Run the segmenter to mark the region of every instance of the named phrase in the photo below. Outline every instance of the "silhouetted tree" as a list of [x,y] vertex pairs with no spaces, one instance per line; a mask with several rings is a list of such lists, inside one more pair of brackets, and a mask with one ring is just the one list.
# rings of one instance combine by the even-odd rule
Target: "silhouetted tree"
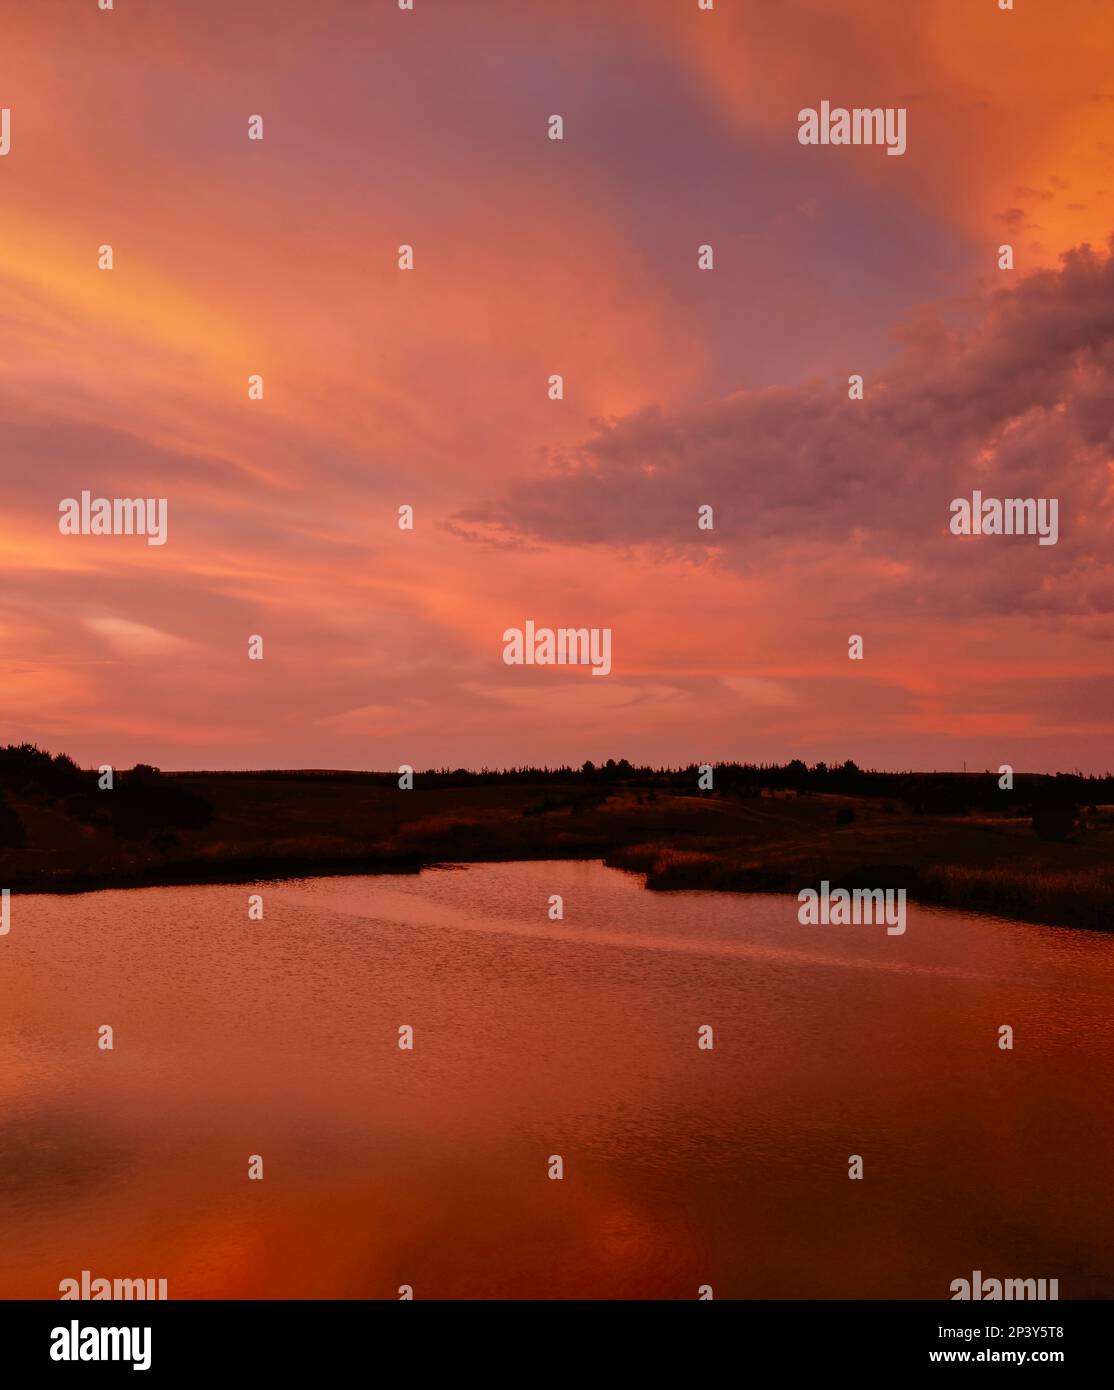
[[24,849],[27,845],[26,828],[21,817],[10,805],[6,799],[0,794],[0,849]]

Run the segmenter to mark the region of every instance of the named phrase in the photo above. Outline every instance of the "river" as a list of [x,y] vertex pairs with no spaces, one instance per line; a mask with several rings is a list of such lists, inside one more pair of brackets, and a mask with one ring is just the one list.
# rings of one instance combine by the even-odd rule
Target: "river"
[[[689,1298],[708,1285],[717,1298],[947,1298],[958,1277],[1058,1278],[1060,1298],[1114,1297],[1114,1031],[1114,937],[910,906],[903,936],[870,926],[801,926],[793,896],[646,892],[638,878],[591,862],[557,861],[447,867],[406,875],[109,891],[72,896],[12,896],[10,934],[0,938],[0,1297],[55,1298],[62,1278],[167,1278],[170,1297],[398,1298],[404,1284],[419,1298]],[[263,895],[263,921],[248,920],[250,893]],[[564,920],[547,915],[553,894],[564,898]],[[999,1048],[1000,1026],[1014,1029],[1014,1049]],[[398,1047],[401,1025],[413,1028],[413,1050]],[[861,1156],[863,1179],[848,1179],[851,1155]],[[113,1028],[113,1049],[98,1046],[102,1024]],[[702,1026],[712,1026],[712,1050],[697,1047]],[[252,1155],[262,1159],[262,1180],[248,1179]]]

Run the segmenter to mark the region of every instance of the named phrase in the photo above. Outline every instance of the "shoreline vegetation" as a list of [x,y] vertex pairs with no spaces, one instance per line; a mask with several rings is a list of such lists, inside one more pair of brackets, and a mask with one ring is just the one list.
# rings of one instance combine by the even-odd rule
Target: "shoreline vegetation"
[[912,901],[1039,923],[1108,930],[1114,927],[1114,776],[1016,774],[1011,789],[1000,788],[998,773],[872,773],[852,764],[716,765],[710,788],[701,789],[701,768],[643,769],[622,761],[579,768],[415,772],[412,790],[400,789],[398,774],[325,771],[163,772],[143,765],[114,774],[111,790],[68,758],[22,745],[0,749],[0,884],[18,892],[79,892],[110,888],[264,880],[325,875],[415,872],[435,864],[555,858],[590,858],[643,875],[648,889],[796,893],[827,878],[832,887],[905,888]]

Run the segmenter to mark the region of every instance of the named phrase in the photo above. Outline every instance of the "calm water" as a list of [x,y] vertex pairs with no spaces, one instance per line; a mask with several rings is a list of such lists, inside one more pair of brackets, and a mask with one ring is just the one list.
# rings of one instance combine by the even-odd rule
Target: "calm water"
[[[978,1269],[999,1277],[1059,1277],[1061,1297],[1114,1297],[1113,938],[910,907],[907,935],[889,938],[880,927],[800,927],[794,897],[646,893],[638,879],[582,861],[435,869],[414,877],[332,878],[272,885],[191,887],[13,899],[11,934],[0,939],[0,1297],[55,1297],[64,1276],[167,1277],[171,1297],[395,1297],[405,1283],[420,1297],[692,1297],[707,1282],[718,1297],[948,1297],[950,1281]],[[247,921],[247,894],[264,892],[265,922]],[[548,894],[564,894],[566,921],[547,921]],[[398,1025],[415,1027],[415,1051],[398,1050]],[[98,1051],[97,1028],[115,1027],[115,1051]],[[865,1180],[848,1181],[848,1155],[863,1155]],[[715,1050],[697,1050],[697,1028],[714,1026]],[[1014,1052],[997,1049],[1000,1023],[1016,1031]],[[264,1181],[247,1180],[249,1155],[263,1155]],[[549,1155],[563,1155],[565,1180],[547,1179]]]

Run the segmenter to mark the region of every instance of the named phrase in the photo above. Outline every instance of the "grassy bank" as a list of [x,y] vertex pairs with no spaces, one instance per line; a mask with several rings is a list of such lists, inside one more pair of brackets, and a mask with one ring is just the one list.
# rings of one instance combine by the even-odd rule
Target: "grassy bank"
[[1007,805],[998,813],[937,814],[885,797],[748,785],[744,793],[679,790],[676,778],[650,785],[633,778],[600,783],[584,777],[473,781],[400,790],[394,776],[181,774],[151,778],[125,776],[112,792],[9,780],[3,791],[8,826],[0,853],[0,883],[17,891],[67,891],[157,883],[228,882],[339,873],[412,872],[436,862],[591,857],[643,874],[651,890],[797,891],[826,879],[834,886],[905,887],[912,899],[1050,924],[1106,929],[1114,925],[1114,808],[1090,807],[1070,839],[1051,843],[1035,836],[1030,818]]

